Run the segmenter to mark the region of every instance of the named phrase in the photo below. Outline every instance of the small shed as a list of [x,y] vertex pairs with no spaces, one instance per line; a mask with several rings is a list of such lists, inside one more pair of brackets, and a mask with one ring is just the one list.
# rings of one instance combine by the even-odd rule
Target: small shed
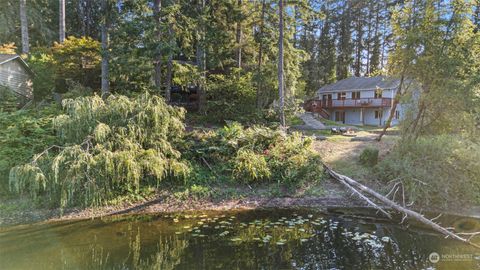
[[14,93],[20,98],[24,100],[30,100],[33,98],[32,81],[34,75],[32,71],[27,64],[19,55],[13,54],[0,54],[0,87],[3,86]]

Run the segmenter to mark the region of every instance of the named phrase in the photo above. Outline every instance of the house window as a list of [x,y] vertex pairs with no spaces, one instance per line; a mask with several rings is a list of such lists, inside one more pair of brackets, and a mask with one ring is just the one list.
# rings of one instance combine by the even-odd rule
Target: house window
[[397,109],[397,111],[395,111],[395,119],[400,119],[400,113]]
[[345,100],[346,98],[346,92],[341,92],[337,94],[337,99],[340,100]]
[[380,110],[376,110],[375,113],[375,119],[381,119],[383,115],[383,111]]
[[374,98],[382,98],[382,94],[383,90],[379,89],[378,89],[375,91]]
[[357,92],[352,92],[352,99],[360,99],[360,91],[355,91]]

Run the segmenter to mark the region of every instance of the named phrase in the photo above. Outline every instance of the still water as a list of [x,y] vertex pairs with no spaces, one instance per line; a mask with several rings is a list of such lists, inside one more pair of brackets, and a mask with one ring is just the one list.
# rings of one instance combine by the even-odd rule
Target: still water
[[[480,251],[415,226],[406,227],[372,218],[362,212],[343,213],[338,210],[327,214],[310,210],[273,210],[260,210],[220,212],[196,212],[156,215],[135,215],[110,217],[101,219],[44,223],[0,228],[0,269],[287,269],[480,269],[477,255]],[[477,229],[476,220],[467,220],[463,225],[468,231]],[[443,221],[459,226],[459,218],[451,217]]]

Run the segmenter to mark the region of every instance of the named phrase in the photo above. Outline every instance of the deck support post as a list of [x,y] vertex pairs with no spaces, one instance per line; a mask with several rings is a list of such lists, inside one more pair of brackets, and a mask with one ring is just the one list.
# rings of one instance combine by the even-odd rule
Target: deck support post
[[365,125],[364,118],[364,108],[362,108],[364,107],[360,108],[360,118],[362,125]]

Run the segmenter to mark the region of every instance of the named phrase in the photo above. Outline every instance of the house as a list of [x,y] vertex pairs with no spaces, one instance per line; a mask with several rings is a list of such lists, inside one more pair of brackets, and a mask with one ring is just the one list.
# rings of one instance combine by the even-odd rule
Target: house
[[[323,117],[330,120],[341,123],[355,125],[365,125],[384,126],[389,116],[394,97],[399,87],[400,81],[396,79],[391,79],[384,76],[377,76],[375,77],[350,77],[322,87],[317,92],[317,97],[306,104],[306,109],[318,113]],[[403,116],[405,107],[398,103],[391,125],[396,125]]]
[[0,86],[4,86],[15,94],[21,99],[25,100],[29,100],[33,98],[32,83],[33,73],[27,64],[19,55],[13,54],[0,54]]

